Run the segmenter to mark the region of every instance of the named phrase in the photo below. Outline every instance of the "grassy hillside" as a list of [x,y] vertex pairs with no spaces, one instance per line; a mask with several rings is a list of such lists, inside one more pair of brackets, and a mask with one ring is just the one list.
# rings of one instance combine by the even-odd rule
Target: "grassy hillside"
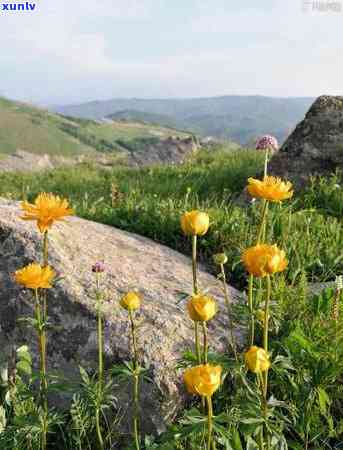
[[0,98],[0,154],[12,154],[18,149],[37,154],[43,154],[69,156],[74,156],[82,153],[107,152],[117,152],[126,149],[125,143],[133,143],[137,147],[147,139],[160,139],[173,135],[186,136],[182,133],[163,127],[138,123],[111,122],[101,123],[91,120],[85,120],[66,117],[33,107],[33,106]]
[[57,111],[73,116],[86,118],[97,119],[112,115],[125,115],[129,111],[132,117],[138,116],[143,120],[150,121],[152,114],[155,123],[164,124],[170,124],[178,128],[190,130],[204,136],[209,135],[221,138],[227,138],[244,145],[255,139],[258,135],[267,133],[274,134],[282,141],[287,137],[290,132],[303,117],[314,100],[310,98],[274,98],[258,96],[223,96],[223,97],[188,99],[114,99],[106,101],[97,101],[76,105],[57,107]]

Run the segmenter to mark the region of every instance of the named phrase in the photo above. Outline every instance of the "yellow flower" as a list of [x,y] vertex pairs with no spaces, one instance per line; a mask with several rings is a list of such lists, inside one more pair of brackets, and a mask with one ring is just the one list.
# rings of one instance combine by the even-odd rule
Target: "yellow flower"
[[185,213],[181,218],[181,227],[185,235],[197,235],[201,236],[206,234],[208,230],[209,226],[209,217],[206,213],[195,210]]
[[244,251],[242,258],[245,267],[248,272],[256,277],[263,277],[269,274],[284,271],[288,264],[284,251],[279,249],[276,245],[259,244]]
[[123,308],[129,311],[137,310],[140,306],[141,300],[141,295],[133,291],[131,291],[121,298],[120,304]]
[[33,263],[15,272],[15,279],[17,283],[27,288],[32,289],[48,289],[52,287],[51,283],[54,277],[55,277],[55,273],[49,266],[43,267],[36,263]]
[[263,372],[267,370],[271,367],[271,362],[270,364],[269,356],[264,349],[256,346],[252,346],[245,354],[245,359],[246,365],[249,370],[254,373],[258,373]]
[[205,322],[213,318],[217,311],[217,305],[215,300],[211,297],[204,295],[194,295],[188,300],[187,307],[190,317],[194,321],[201,322]]
[[292,189],[292,183],[283,181],[279,178],[271,176],[265,176],[262,181],[257,179],[251,178],[247,179],[249,184],[247,188],[251,196],[255,198],[262,198],[274,202],[280,202],[284,200],[288,199],[292,197],[294,192]]
[[63,220],[65,217],[73,214],[73,210],[69,206],[68,201],[52,194],[46,193],[40,193],[33,204],[26,202],[28,201],[22,202],[21,206],[25,213],[22,217],[23,220],[35,220],[41,233],[46,232],[53,225],[54,221]]
[[187,389],[189,393],[206,397],[212,396],[214,392],[218,389],[221,383],[222,366],[212,366],[208,364],[204,364],[190,368],[185,370],[184,375],[184,381]]

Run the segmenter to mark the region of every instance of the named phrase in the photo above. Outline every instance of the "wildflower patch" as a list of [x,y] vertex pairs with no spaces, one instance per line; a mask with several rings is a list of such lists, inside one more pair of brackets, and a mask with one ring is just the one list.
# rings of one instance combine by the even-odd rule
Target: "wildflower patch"
[[22,2],[24,3],[0,3],[0,13],[13,12],[34,12],[37,6],[36,3],[26,2]]

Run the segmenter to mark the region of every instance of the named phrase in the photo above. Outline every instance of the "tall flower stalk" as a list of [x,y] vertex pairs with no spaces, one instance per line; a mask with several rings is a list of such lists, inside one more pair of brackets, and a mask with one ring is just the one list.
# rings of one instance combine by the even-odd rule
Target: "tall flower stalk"
[[[194,210],[186,213],[181,217],[181,228],[185,235],[191,236],[192,240],[192,265],[193,287],[193,291],[192,295],[194,296],[198,295],[199,292],[197,276],[197,237],[205,235],[207,232],[210,224],[209,221],[209,217],[206,213]],[[199,336],[199,330],[198,321],[194,321],[195,344],[196,354],[198,364],[202,363],[201,362],[201,356]],[[206,338],[204,334],[204,341]]]
[[[46,327],[48,319],[47,302],[47,295],[46,291],[41,292],[42,304],[42,317],[41,346],[42,350],[43,370],[41,393],[42,399],[42,404],[45,416],[47,419],[48,409],[48,402],[47,398],[48,384],[46,369],[47,348],[47,344]],[[48,267],[48,230],[45,230],[43,234],[43,267]]]
[[96,287],[95,295],[96,299],[97,323],[98,351],[98,387],[96,407],[96,430],[97,434],[98,446],[100,450],[104,450],[104,442],[102,434],[100,417],[101,415],[101,406],[103,398],[104,374],[104,348],[103,325],[102,308],[103,294],[101,288],[101,277],[105,270],[104,262],[96,262],[92,267],[92,271],[95,275]]
[[[265,167],[265,172],[263,180],[249,178],[247,189],[250,195],[254,198],[258,198],[262,200],[261,213],[261,219],[257,234],[257,242],[256,247],[265,242],[266,236],[267,219],[269,207],[269,202],[279,203],[292,197],[294,193],[292,183],[283,181],[279,178],[267,175],[267,164]],[[250,344],[253,345],[255,338],[255,316],[253,295],[254,277],[256,276],[251,271],[249,277],[248,300],[248,304],[250,316]],[[277,141],[271,136],[265,136],[259,140],[256,147],[258,150],[275,151],[278,149]],[[260,282],[260,290],[263,288]]]
[[35,304],[35,327],[37,335],[39,353],[40,373],[40,400],[42,403],[44,417],[42,434],[41,439],[41,449],[45,450],[47,443],[47,419],[48,409],[46,392],[47,386],[46,359],[45,330],[46,325],[44,317],[44,311],[42,307],[42,294],[45,294],[45,290],[52,288],[53,280],[55,276],[55,272],[48,266],[43,267],[37,263],[33,263],[15,272],[15,279],[17,283],[28,289],[32,290]]
[[132,372],[133,380],[133,404],[134,408],[133,421],[133,434],[135,446],[136,450],[140,450],[139,423],[139,386],[140,368],[138,356],[137,333],[137,329],[133,314],[135,310],[139,309],[141,302],[141,296],[135,292],[130,291],[121,299],[120,304],[124,309],[128,311],[129,318],[130,324],[130,330],[133,352],[133,368]]
[[[197,269],[197,236],[195,233],[192,237],[192,265],[193,287],[193,295],[197,295],[198,293]],[[197,359],[198,364],[202,363],[201,362],[200,341],[199,343],[199,329],[198,322],[194,322],[195,342],[196,353]]]
[[233,331],[233,326],[231,306],[230,296],[228,290],[226,282],[226,276],[225,269],[224,265],[227,263],[228,259],[225,253],[218,253],[213,256],[214,261],[220,268],[220,277],[222,282],[223,288],[224,297],[227,310],[228,323],[229,327],[228,332],[228,341],[230,345],[234,355],[236,361],[238,361],[237,348],[235,338]]
[[[22,202],[21,206],[24,212],[22,219],[36,222],[39,231],[43,237],[43,265],[39,266],[44,277],[48,273],[53,272],[48,265],[48,232],[55,222],[64,220],[64,218],[73,214],[73,210],[69,206],[68,201],[52,194],[46,193],[40,193],[32,204],[27,201]],[[48,321],[47,294],[44,286],[38,286],[35,290],[36,316],[39,338],[40,364],[40,400],[43,411],[44,417],[42,444],[42,449],[46,449],[46,440],[48,416],[48,399],[47,395],[48,389],[47,370],[46,366],[47,356],[47,341],[46,332]],[[39,270],[37,264],[34,270],[31,266],[31,276],[35,272],[37,278]],[[27,277],[29,272],[26,272]]]
[[[269,320],[269,311],[271,295],[271,275],[277,272],[280,272],[286,269],[288,263],[285,256],[285,252],[279,249],[276,245],[259,244],[247,249],[244,253],[242,258],[246,269],[249,272],[250,276],[267,279],[267,294],[265,298],[263,328],[263,351],[264,357],[268,357]],[[267,419],[268,411],[267,397],[268,393],[268,367],[264,367],[263,374],[259,377],[262,397],[262,413],[265,419]],[[269,449],[269,437],[267,431],[266,433],[267,450]],[[254,370],[257,374],[262,371]],[[250,348],[257,348],[253,346]]]

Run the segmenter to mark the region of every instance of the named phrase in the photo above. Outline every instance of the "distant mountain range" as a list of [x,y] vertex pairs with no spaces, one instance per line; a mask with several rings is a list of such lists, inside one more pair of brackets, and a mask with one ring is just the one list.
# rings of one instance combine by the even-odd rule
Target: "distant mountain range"
[[315,98],[277,98],[258,96],[224,96],[220,97],[185,99],[115,99],[104,101],[94,101],[77,105],[71,105],[55,107],[53,110],[65,115],[82,118],[93,119],[111,118],[117,120],[137,120],[194,132],[202,136],[211,136],[223,139],[229,139],[244,145],[252,144],[259,135],[267,133],[275,135],[280,141],[284,141],[296,125],[303,117]]

